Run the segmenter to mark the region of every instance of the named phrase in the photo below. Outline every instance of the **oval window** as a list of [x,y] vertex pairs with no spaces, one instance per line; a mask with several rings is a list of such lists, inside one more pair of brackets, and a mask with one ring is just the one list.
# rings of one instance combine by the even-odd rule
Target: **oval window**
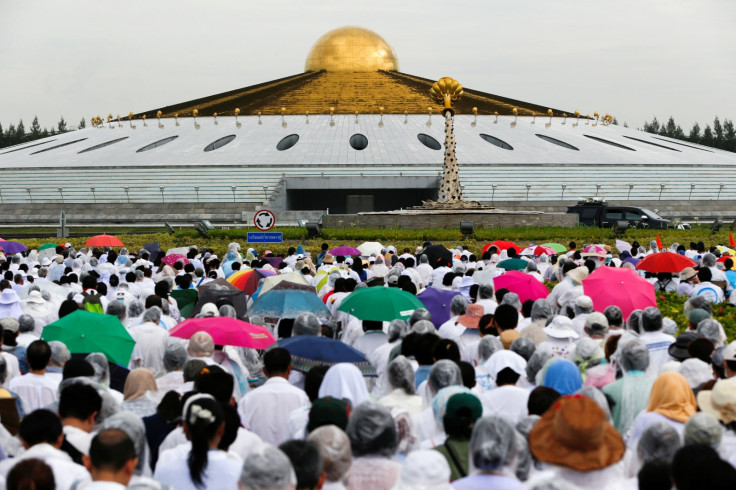
[[623,136],[626,138],[643,143],[654,146],[670,150],[672,151],[681,152],[680,150],[663,145],[644,140],[637,138],[629,136]]
[[565,142],[548,136],[540,134],[536,134],[536,136],[548,142],[559,146],[568,149],[578,151],[580,150],[574,146],[569,144]]
[[585,134],[583,135],[586,137],[592,139],[596,141],[616,147],[632,151],[636,151],[636,150],[627,146],[605,139],[598,137]]
[[151,150],[164,145],[171,142],[179,137],[178,135],[174,135],[157,141],[141,148],[135,152],[142,152],[146,151]]
[[87,152],[96,150],[113,144],[124,140],[128,138],[127,136],[115,139],[84,149],[78,152],[79,154]]
[[299,134],[292,134],[285,137],[279,141],[276,147],[278,151],[284,151],[289,149],[296,145],[299,139]]
[[368,145],[368,141],[367,137],[363,135],[358,133],[351,136],[349,142],[351,147],[356,150],[364,150]]
[[479,136],[485,141],[494,145],[500,148],[508,150],[513,150],[513,147],[504,141],[500,139],[490,135],[481,133]]
[[237,137],[234,135],[229,135],[219,139],[211,143],[204,148],[204,151],[207,152],[215,150],[220,148],[228,144]]
[[44,145],[50,143],[54,141],[56,141],[56,139],[51,139],[53,140],[50,140],[39,143],[28,145],[18,148],[13,149],[0,153],[0,155],[10,153],[27,149],[32,147]]
[[40,150],[30,153],[30,155],[32,155],[52,150],[66,146],[74,144],[87,139],[88,138],[83,138],[79,139],[64,143]]
[[433,150],[441,150],[442,146],[435,138],[426,134],[421,133],[417,135],[418,140],[425,146]]

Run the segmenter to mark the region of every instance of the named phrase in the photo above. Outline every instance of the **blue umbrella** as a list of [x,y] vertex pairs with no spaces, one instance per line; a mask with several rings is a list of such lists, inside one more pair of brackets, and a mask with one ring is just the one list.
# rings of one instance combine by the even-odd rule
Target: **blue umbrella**
[[308,335],[302,335],[280,340],[273,346],[283,348],[290,352],[294,369],[307,373],[314,366],[330,366],[340,363],[350,363],[356,365],[364,376],[377,376],[375,369],[361,352],[340,341],[328,338]]
[[433,323],[437,329],[451,317],[449,308],[452,298],[461,294],[460,292],[440,289],[434,287],[430,287],[416,296],[424,305],[431,315]]
[[256,316],[272,318],[295,318],[299,313],[308,312],[314,313],[317,317],[330,317],[330,312],[318,296],[314,293],[309,291],[288,289],[278,290],[273,289],[257,297],[248,311],[249,316]]

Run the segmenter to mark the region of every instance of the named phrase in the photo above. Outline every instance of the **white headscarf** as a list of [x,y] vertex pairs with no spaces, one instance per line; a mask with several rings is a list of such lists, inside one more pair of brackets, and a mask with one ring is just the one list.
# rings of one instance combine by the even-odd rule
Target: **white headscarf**
[[369,396],[364,379],[361,372],[355,365],[348,363],[339,363],[329,368],[326,373],[318,393],[319,398],[330,397],[349,400],[353,408],[368,400]]

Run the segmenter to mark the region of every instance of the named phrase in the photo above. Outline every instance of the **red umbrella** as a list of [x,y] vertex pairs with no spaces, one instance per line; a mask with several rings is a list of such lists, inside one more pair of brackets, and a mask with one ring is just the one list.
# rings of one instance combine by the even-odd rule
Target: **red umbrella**
[[550,247],[539,245],[534,250],[533,255],[537,255],[538,256],[544,254],[548,255],[549,256],[558,254],[557,253],[557,251]]
[[166,256],[161,259],[162,262],[172,267],[173,267],[176,262],[182,262],[184,266],[190,263],[188,258],[181,254],[172,254]]
[[519,298],[522,303],[528,299],[535,300],[549,296],[549,291],[545,285],[537,279],[529,274],[517,271],[509,271],[502,275],[494,278],[494,286],[496,290],[503,288],[507,289],[511,292],[518,294]]
[[600,267],[583,280],[583,293],[592,299],[594,308],[597,312],[603,312],[608,306],[615,305],[621,308],[624,318],[628,318],[632,311],[657,306],[654,286],[632,269],[609,267]]
[[188,339],[198,332],[203,331],[212,335],[215,345],[228,345],[259,349],[265,349],[275,342],[275,338],[266,328],[229,317],[207,317],[188,319],[178,324],[169,332],[171,336]]
[[252,295],[257,290],[260,279],[276,275],[275,273],[264,269],[244,269],[231,274],[226,281],[233,285],[248,295]]
[[497,240],[487,244],[483,247],[482,252],[484,253],[493,246],[497,248],[499,252],[503,250],[507,250],[507,249],[512,247],[516,249],[517,253],[521,251],[524,248],[517,245],[510,241]]
[[87,240],[84,246],[91,247],[107,247],[105,246],[114,247],[123,247],[124,245],[117,237],[109,235],[104,234],[100,235],[94,236]]
[[667,251],[650,254],[636,264],[636,269],[656,273],[662,272],[665,273],[678,273],[688,267],[695,267],[697,264],[689,258],[680,254]]

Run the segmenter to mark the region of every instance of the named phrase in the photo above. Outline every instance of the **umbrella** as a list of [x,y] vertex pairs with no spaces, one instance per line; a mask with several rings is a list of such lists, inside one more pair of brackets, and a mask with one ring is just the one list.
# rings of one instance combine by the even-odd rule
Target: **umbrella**
[[435,269],[441,266],[448,266],[452,261],[452,253],[442,245],[430,245],[424,249],[422,253],[426,255],[431,266]]
[[70,289],[58,285],[51,281],[37,281],[33,284],[31,284],[26,287],[19,293],[19,297],[22,299],[28,298],[29,290],[32,286],[37,286],[42,291],[47,291],[50,295],[50,302],[58,306],[64,301],[65,301],[70,293]]
[[4,253],[9,254],[14,254],[22,252],[28,250],[26,246],[20,242],[12,241],[4,241],[0,243],[0,248]]
[[608,306],[613,305],[619,306],[624,314],[624,318],[628,318],[633,310],[657,306],[654,286],[633,270],[625,268],[600,267],[583,280],[583,290],[585,295],[591,297],[595,310],[602,313]]
[[321,318],[330,317],[330,312],[322,301],[315,293],[306,291],[284,289],[286,290],[272,290],[266,293],[260,293],[249,309],[249,315],[267,318],[294,318],[304,312],[310,312]]
[[528,246],[518,253],[518,255],[523,256],[529,256],[534,255],[534,250],[535,250],[537,246],[533,244],[529,246]]
[[204,283],[197,287],[198,292],[201,294],[208,289],[212,287],[217,286],[223,287],[232,291],[241,292],[239,289],[231,284],[226,280],[222,278],[218,278],[212,281]]
[[301,335],[279,340],[274,346],[283,348],[290,352],[293,368],[299,371],[307,372],[314,366],[330,366],[340,363],[350,363],[356,365],[364,376],[376,376],[376,370],[367,359],[363,353],[340,341],[333,339],[308,335]]
[[416,296],[431,314],[432,323],[438,328],[445,322],[450,319],[450,313],[449,309],[452,298],[462,294],[456,291],[445,290],[433,287],[429,287]]
[[671,252],[666,251],[657,253],[650,254],[636,264],[636,269],[656,273],[662,272],[677,273],[688,267],[694,267],[698,264],[686,256]]
[[227,286],[217,284],[213,286],[199,290],[199,297],[191,313],[192,317],[196,316],[201,310],[205,303],[211,303],[216,304],[221,300],[228,300],[235,309],[238,318],[242,317],[246,314],[247,308],[245,296],[242,291],[236,288],[234,290]]
[[361,255],[366,256],[375,255],[379,255],[383,249],[386,249],[383,245],[378,242],[365,242],[357,247],[358,251],[359,249]]
[[264,269],[256,269],[248,268],[235,272],[227,278],[227,282],[235,286],[246,294],[251,295],[257,290],[260,279],[276,275],[275,273]]
[[173,267],[176,262],[182,262],[184,266],[190,263],[186,256],[179,254],[173,254],[167,255],[161,259],[162,262],[172,267]]
[[184,339],[188,339],[196,333],[201,331],[209,333],[212,337],[215,345],[225,345],[259,349],[266,349],[276,341],[272,334],[264,327],[248,323],[238,319],[227,317],[207,317],[188,319],[178,324],[169,332],[171,336]]
[[285,290],[299,290],[311,292],[316,294],[316,289],[312,286],[299,283],[296,283],[286,280],[279,282],[268,291]]
[[397,288],[375,287],[357,289],[344,298],[338,310],[348,313],[361,320],[390,321],[397,319],[407,320],[417,308],[424,308],[424,304],[412,294]]
[[517,271],[526,269],[528,261],[522,259],[513,258],[507,259],[500,262],[497,265],[498,268],[508,270],[506,271],[512,270]]
[[262,295],[269,291],[277,284],[284,281],[311,286],[309,283],[301,273],[302,272],[295,271],[290,273],[271,276],[266,278],[262,286],[260,293]]
[[158,242],[149,242],[144,245],[143,248],[149,252],[151,260],[155,259],[161,251],[160,242],[156,241]]
[[39,252],[44,250],[47,249],[51,249],[55,251],[57,244],[49,242],[47,242],[38,247],[38,249],[37,249]]
[[360,255],[363,253],[358,248],[347,246],[339,246],[328,251],[334,256],[349,256]]
[[334,270],[339,270],[336,266],[328,269],[321,269],[314,277],[314,283],[318,293],[327,283],[329,278],[329,274]]
[[549,291],[546,286],[532,275],[517,271],[510,271],[494,279],[494,286],[496,290],[504,288],[517,294],[522,303],[530,299],[534,301],[541,298],[545,298],[549,295]]
[[586,257],[592,256],[599,257],[605,257],[607,253],[604,248],[597,245],[589,245],[582,250],[581,256]]
[[117,317],[113,315],[104,315],[83,310],[77,310],[44,327],[41,337],[48,342],[56,340],[63,342],[71,353],[84,353],[99,352],[104,353],[109,361],[125,366],[129,363],[135,342]]
[[283,261],[283,257],[263,257],[263,260],[267,261],[274,269],[278,270],[280,266]]
[[489,249],[494,246],[498,249],[499,252],[503,250],[507,250],[513,247],[518,252],[523,248],[510,241],[497,240],[487,244],[483,247],[482,252],[485,253]]
[[551,243],[547,243],[541,244],[541,246],[553,248],[552,249],[559,253],[562,253],[567,252],[568,249],[563,245],[558,243],[550,242]]
[[177,247],[179,248],[174,248],[167,250],[166,255],[166,256],[174,254],[179,254],[185,256],[189,253],[190,247]]
[[617,249],[620,253],[626,251],[630,253],[632,248],[632,245],[628,242],[622,240],[616,239],[615,245]]
[[117,237],[109,235],[103,234],[101,235],[97,235],[92,237],[85,242],[85,247],[122,247],[125,245]]
[[171,291],[170,295],[177,303],[181,316],[185,318],[189,318],[193,315],[193,311],[199,298],[198,291],[195,289],[175,289]]
[[[130,372],[130,370],[114,362],[108,360],[109,380],[109,388],[123,393],[125,382]],[[89,353],[79,353],[71,355],[72,358],[81,360],[85,360]]]
[[533,255],[539,256],[540,255],[545,254],[549,256],[550,255],[555,255],[558,253],[555,249],[542,245],[540,245],[535,247]]

